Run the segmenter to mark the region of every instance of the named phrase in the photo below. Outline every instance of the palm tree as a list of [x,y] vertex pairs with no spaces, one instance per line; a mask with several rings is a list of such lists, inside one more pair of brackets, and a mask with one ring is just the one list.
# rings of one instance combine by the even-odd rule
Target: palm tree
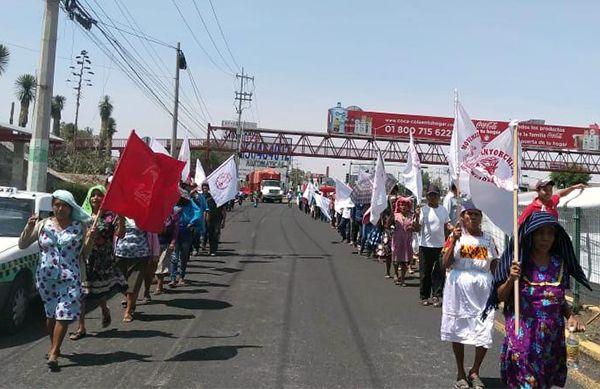
[[106,152],[106,155],[110,157],[111,153],[112,145],[112,140],[113,136],[116,132],[116,122],[114,118],[110,117],[108,120],[107,125],[107,129],[106,134],[107,136],[105,148]]
[[64,108],[66,100],[64,96],[59,95],[55,95],[52,100],[51,105],[51,116],[53,120],[53,125],[52,134],[56,136],[60,137],[60,128],[61,112]]
[[5,71],[7,67],[10,55],[10,52],[8,48],[4,45],[0,44],[0,75],[2,75]]
[[101,120],[100,139],[100,149],[105,150],[107,146],[110,154],[110,143],[112,143],[112,134],[109,133],[109,121],[111,117],[113,109],[114,108],[108,95],[105,95],[101,100],[98,106]]
[[35,76],[28,74],[21,74],[17,79],[15,83],[16,91],[16,95],[19,100],[21,105],[18,125],[22,127],[26,126],[28,121],[29,105],[35,97],[36,84],[36,80]]

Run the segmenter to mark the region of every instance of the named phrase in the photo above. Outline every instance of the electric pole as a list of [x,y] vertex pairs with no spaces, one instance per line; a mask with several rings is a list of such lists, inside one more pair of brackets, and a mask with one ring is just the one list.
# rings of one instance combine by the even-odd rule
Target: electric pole
[[41,44],[39,67],[36,90],[36,99],[37,103],[34,110],[33,123],[33,131],[29,149],[28,165],[27,190],[46,192],[50,125],[51,101],[53,94],[53,87],[55,64],[58,22],[59,0],[46,0],[43,21],[43,32]]
[[171,150],[170,150],[172,158],[177,158],[177,141],[178,119],[179,91],[179,74],[181,69],[183,70],[187,69],[187,65],[185,57],[183,53],[180,49],[180,42],[178,42],[176,49],[176,66],[175,79],[174,102],[173,119],[172,123],[171,146]]
[[[244,74],[244,69],[242,66],[242,71],[241,75],[236,73],[236,79],[240,79],[240,88],[239,92],[235,91],[235,99],[238,103],[238,106],[236,107],[236,111],[238,115],[236,133],[236,153],[235,157],[237,174],[239,175],[239,170],[241,150],[241,142],[243,137],[242,114],[243,109],[242,105],[244,101],[252,102],[252,93],[244,92],[244,83],[246,80],[250,80],[254,81],[254,78]],[[239,185],[239,178],[238,183]]]
[[[90,75],[94,75],[94,72],[91,71],[91,62],[89,59],[88,52],[85,50],[81,50],[80,55],[76,56],[76,63],[80,69],[76,72],[76,66],[69,66],[72,70],[72,75],[76,77],[73,81],[77,84],[72,88],[77,91],[76,96],[76,109],[74,127],[73,142],[74,144],[77,137],[78,127],[78,120],[80,104],[80,100],[83,86],[92,86],[91,79],[84,79],[84,76]],[[71,82],[71,80],[67,78],[66,82]],[[83,81],[87,84],[82,85]]]

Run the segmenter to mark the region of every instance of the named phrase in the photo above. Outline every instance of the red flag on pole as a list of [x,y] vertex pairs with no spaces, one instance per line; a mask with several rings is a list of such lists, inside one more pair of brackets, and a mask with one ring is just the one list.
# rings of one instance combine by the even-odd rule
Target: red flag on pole
[[180,197],[179,186],[182,171],[185,163],[168,156],[154,152],[132,131],[118,163],[114,175],[100,209],[109,210],[135,220],[137,226],[144,231],[159,233],[163,228],[163,224]]

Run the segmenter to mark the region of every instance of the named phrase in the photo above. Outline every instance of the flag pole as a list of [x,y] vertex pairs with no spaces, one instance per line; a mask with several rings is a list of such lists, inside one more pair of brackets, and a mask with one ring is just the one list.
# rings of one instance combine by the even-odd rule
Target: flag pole
[[[456,197],[457,204],[456,211],[456,220],[459,221],[460,217],[461,198],[460,183],[460,167],[458,177],[455,184],[457,192]],[[457,127],[456,123],[458,119],[458,91],[455,87],[454,92],[454,112],[455,110],[454,120],[455,122],[454,127],[457,131]],[[459,154],[458,147],[456,147],[455,154],[455,163],[459,163]]]
[[[513,162],[513,243],[514,241],[513,248],[514,249],[513,256],[513,263],[519,263],[519,247],[518,224],[518,173],[519,175],[518,167],[519,163],[518,162],[520,157],[518,152],[519,148],[518,121],[513,126],[513,150],[512,154]],[[515,335],[518,335],[520,331],[520,302],[519,279],[517,278],[514,282],[513,290],[514,296],[515,328]]]

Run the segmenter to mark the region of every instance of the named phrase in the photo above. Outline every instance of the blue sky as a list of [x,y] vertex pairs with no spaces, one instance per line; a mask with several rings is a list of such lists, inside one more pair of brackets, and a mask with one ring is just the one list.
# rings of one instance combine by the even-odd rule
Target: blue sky
[[[325,132],[327,109],[339,101],[346,105],[357,105],[366,110],[452,116],[453,89],[458,87],[462,103],[472,117],[485,119],[540,118],[550,123],[583,126],[600,119],[600,87],[598,37],[600,2],[591,0],[572,2],[545,0],[491,2],[487,1],[272,1],[212,0],[235,59],[255,78],[255,104],[245,112],[245,119],[269,128]],[[67,83],[70,59],[82,49],[88,49],[94,68],[93,87],[86,89],[80,115],[80,124],[98,129],[97,103],[103,94],[110,94],[115,106],[114,114],[119,130],[117,137],[125,137],[133,127],[146,136],[169,137],[172,118],[148,101],[74,23],[61,12],[54,93],[65,95],[68,101],[62,118],[73,121],[75,96]],[[86,0],[81,2],[100,13],[99,4],[119,26],[128,23],[118,7],[125,4],[144,32],[165,42],[181,43],[214,125],[235,116],[233,101],[236,78],[217,69],[199,47],[169,0]],[[0,42],[6,44],[12,52],[7,72],[0,78],[0,120],[7,121],[11,102],[15,100],[13,82],[20,73],[34,73],[37,68],[43,0],[5,3],[0,19]],[[211,43],[191,0],[175,0],[213,61],[225,67]],[[174,64],[174,50],[153,45],[167,67],[148,60],[148,70],[170,85]],[[235,68],[221,38],[207,0],[195,1],[225,59]],[[338,174],[344,171],[342,161],[301,159],[301,167],[315,171],[327,163]],[[192,110],[197,111],[197,103],[186,74],[182,74],[182,89]],[[135,37],[126,36],[144,54],[141,44]],[[195,126],[192,135],[202,135],[203,131]],[[171,108],[171,100],[164,101]]]

